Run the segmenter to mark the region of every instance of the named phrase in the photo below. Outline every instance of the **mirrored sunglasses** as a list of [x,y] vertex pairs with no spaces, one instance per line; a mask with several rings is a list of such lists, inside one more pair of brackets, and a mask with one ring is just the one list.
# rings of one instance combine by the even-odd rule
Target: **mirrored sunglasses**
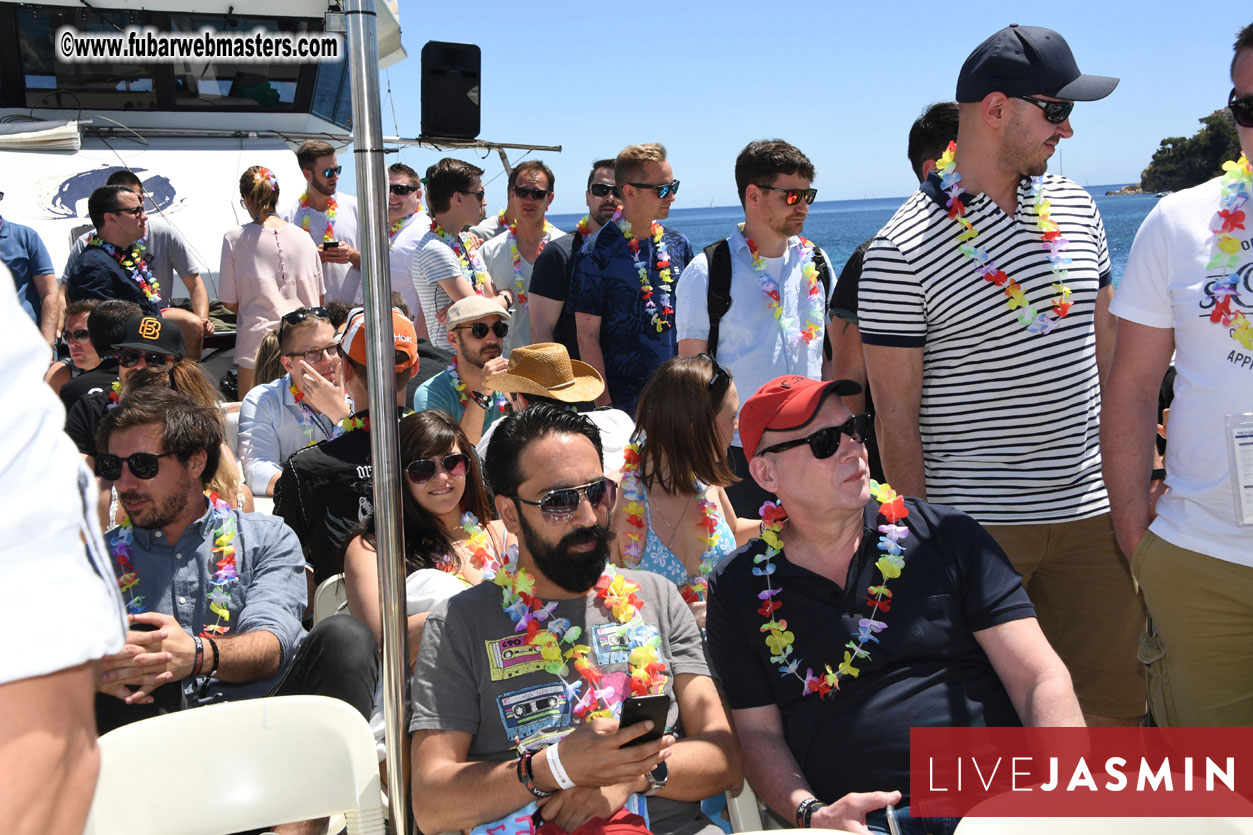
[[545,520],[553,523],[565,521],[577,511],[581,500],[581,496],[585,496],[593,508],[611,507],[616,493],[616,484],[607,477],[585,485],[548,491],[537,502],[514,496],[513,498],[526,505],[538,507]]
[[679,189],[680,181],[676,180],[670,183],[658,185],[638,183],[630,183],[628,184],[636,188],[656,191],[659,199],[665,199],[671,195],[677,195]]
[[334,176],[340,175],[342,171],[342,165],[323,169],[321,173],[324,179],[328,179]]
[[766,185],[762,185],[758,188],[780,192],[784,194],[786,205],[793,206],[798,204],[803,199],[805,203],[810,205],[815,201],[817,193],[817,188],[798,188],[788,189]]

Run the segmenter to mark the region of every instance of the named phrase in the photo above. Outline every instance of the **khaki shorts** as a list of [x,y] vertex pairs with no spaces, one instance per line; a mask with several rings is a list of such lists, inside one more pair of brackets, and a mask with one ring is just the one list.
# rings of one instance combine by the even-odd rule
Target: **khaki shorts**
[[1063,524],[985,525],[1022,576],[1023,584],[1034,606],[1043,633],[1069,669],[1080,705],[1085,714],[1118,718],[1141,716],[1145,711],[1145,671],[1137,656],[1146,621],[1145,607],[1138,594],[1126,560],[1117,545],[1109,513]]
[[1144,635],[1140,658],[1148,667],[1149,700],[1155,722],[1162,726],[1253,726],[1253,569],[1173,545],[1148,531],[1133,554],[1132,570],[1139,583],[1152,619],[1152,631]]

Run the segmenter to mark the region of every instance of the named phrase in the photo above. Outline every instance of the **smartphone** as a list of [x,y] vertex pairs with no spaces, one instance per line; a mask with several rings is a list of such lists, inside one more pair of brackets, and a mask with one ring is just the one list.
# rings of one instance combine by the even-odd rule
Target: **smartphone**
[[628,698],[623,702],[620,721],[620,729],[650,719],[654,725],[651,731],[624,744],[623,748],[658,740],[665,732],[666,720],[670,702],[669,696],[664,694]]
[[322,244],[323,250],[339,248],[339,241],[327,241]]
[[894,804],[888,804],[886,807],[886,818],[891,835],[901,835],[901,830],[896,818],[896,810]]

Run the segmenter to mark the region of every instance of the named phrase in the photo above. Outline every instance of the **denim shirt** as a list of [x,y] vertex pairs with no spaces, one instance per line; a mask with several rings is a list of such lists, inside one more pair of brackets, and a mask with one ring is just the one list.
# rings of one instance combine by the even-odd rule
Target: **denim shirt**
[[[278,518],[267,514],[231,511],[236,520],[236,568],[240,581],[229,586],[229,636],[263,630],[273,633],[281,646],[280,667],[274,676],[245,683],[232,683],[188,677],[183,683],[190,705],[265,696],[281,678],[305,633],[300,623],[307,599],[303,556],[295,533]],[[142,594],[144,610],[172,615],[189,634],[197,634],[219,619],[209,611],[207,598],[212,575],[218,570],[212,550],[215,526],[211,507],[188,527],[172,546],[161,530],[134,527],[130,559],[138,577],[138,585],[122,595],[129,600]],[[104,537],[112,550],[118,527]],[[213,660],[206,641],[207,665]]]

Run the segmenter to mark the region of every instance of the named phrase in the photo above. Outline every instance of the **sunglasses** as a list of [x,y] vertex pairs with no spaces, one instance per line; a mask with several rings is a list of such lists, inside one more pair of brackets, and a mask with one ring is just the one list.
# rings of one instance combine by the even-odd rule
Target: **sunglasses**
[[481,204],[485,198],[485,190],[476,191],[469,191],[459,190],[455,192],[458,194],[473,195]]
[[389,192],[394,195],[401,196],[406,196],[419,190],[419,187],[415,186],[399,184],[389,184]]
[[280,330],[283,325],[296,325],[301,323],[311,316],[321,319],[329,320],[329,313],[324,307],[318,306],[316,307],[303,307],[285,314],[281,317]]
[[118,355],[119,366],[127,368],[135,367],[142,359],[148,368],[160,368],[171,362],[174,358],[166,354],[151,352],[142,352],[130,349],[122,349]]
[[1060,124],[1068,118],[1074,107],[1074,101],[1049,101],[1025,95],[1019,95],[1014,97],[1034,104],[1043,110],[1046,121],[1053,124]]
[[565,521],[577,511],[581,500],[579,496],[584,495],[593,508],[612,506],[616,492],[616,484],[608,478],[603,478],[582,486],[556,489],[545,493],[537,502],[514,496],[515,500],[527,505],[538,507],[546,521],[553,523]]
[[86,328],[73,331],[68,331],[64,333],[64,338],[68,341],[87,341],[89,338],[89,332]]
[[469,457],[462,453],[454,453],[446,456],[439,460],[431,459],[418,459],[408,464],[405,470],[406,477],[414,484],[420,485],[429,481],[441,470],[445,472],[451,477],[460,478],[465,476],[469,463]]
[[143,480],[153,479],[159,472],[159,459],[175,453],[171,452],[156,454],[144,452],[136,452],[124,459],[114,455],[105,453],[97,456],[96,461],[97,474],[102,478],[109,481],[116,481],[121,477],[123,461],[134,477]]
[[317,363],[324,357],[334,358],[337,354],[339,346],[335,343],[324,347],[311,349],[303,352],[293,353],[284,353],[283,356],[290,358],[301,358],[310,365]]
[[489,326],[482,322],[477,322],[470,326],[458,326],[453,328],[453,330],[469,330],[472,336],[477,339],[482,339],[486,337],[490,329],[497,337],[502,339],[506,337],[509,331],[509,327],[508,323],[502,321],[498,321]]
[[722,396],[729,387],[731,380],[731,374],[713,355],[707,352],[698,353],[697,358],[709,360],[713,366],[713,373],[707,385],[707,389],[712,397],[717,392],[716,401],[720,402]]
[[636,188],[656,191],[659,199],[664,199],[671,195],[676,195],[679,189],[680,181],[676,180],[670,183],[658,185],[635,183],[627,183]]
[[869,413],[862,413],[854,416],[841,425],[824,428],[806,437],[787,441],[763,449],[758,455],[775,452],[780,452],[803,445],[808,444],[814,457],[819,460],[831,457],[837,450],[841,442],[841,436],[846,435],[859,444],[864,444],[871,430],[872,418]]
[[759,185],[758,187],[764,190],[776,191],[785,194],[785,201],[787,206],[793,206],[798,204],[803,199],[806,204],[811,204],[815,201],[817,193],[817,189],[813,188],[798,188],[788,189],[766,185]]
[[141,205],[129,208],[117,208],[113,210],[110,210],[110,213],[125,213],[137,217],[145,212],[145,208]]
[[1243,127],[1253,127],[1253,96],[1246,96],[1237,98],[1234,87],[1230,94],[1227,106],[1237,124]]
[[610,195],[618,197],[618,187],[599,183],[590,185],[589,190],[594,197],[603,198]]
[[328,179],[333,176],[337,176],[341,174],[343,167],[341,165],[323,169],[321,173],[324,179]]
[[514,187],[513,192],[519,199],[528,199],[541,200],[547,197],[550,192],[546,189],[518,187]]

